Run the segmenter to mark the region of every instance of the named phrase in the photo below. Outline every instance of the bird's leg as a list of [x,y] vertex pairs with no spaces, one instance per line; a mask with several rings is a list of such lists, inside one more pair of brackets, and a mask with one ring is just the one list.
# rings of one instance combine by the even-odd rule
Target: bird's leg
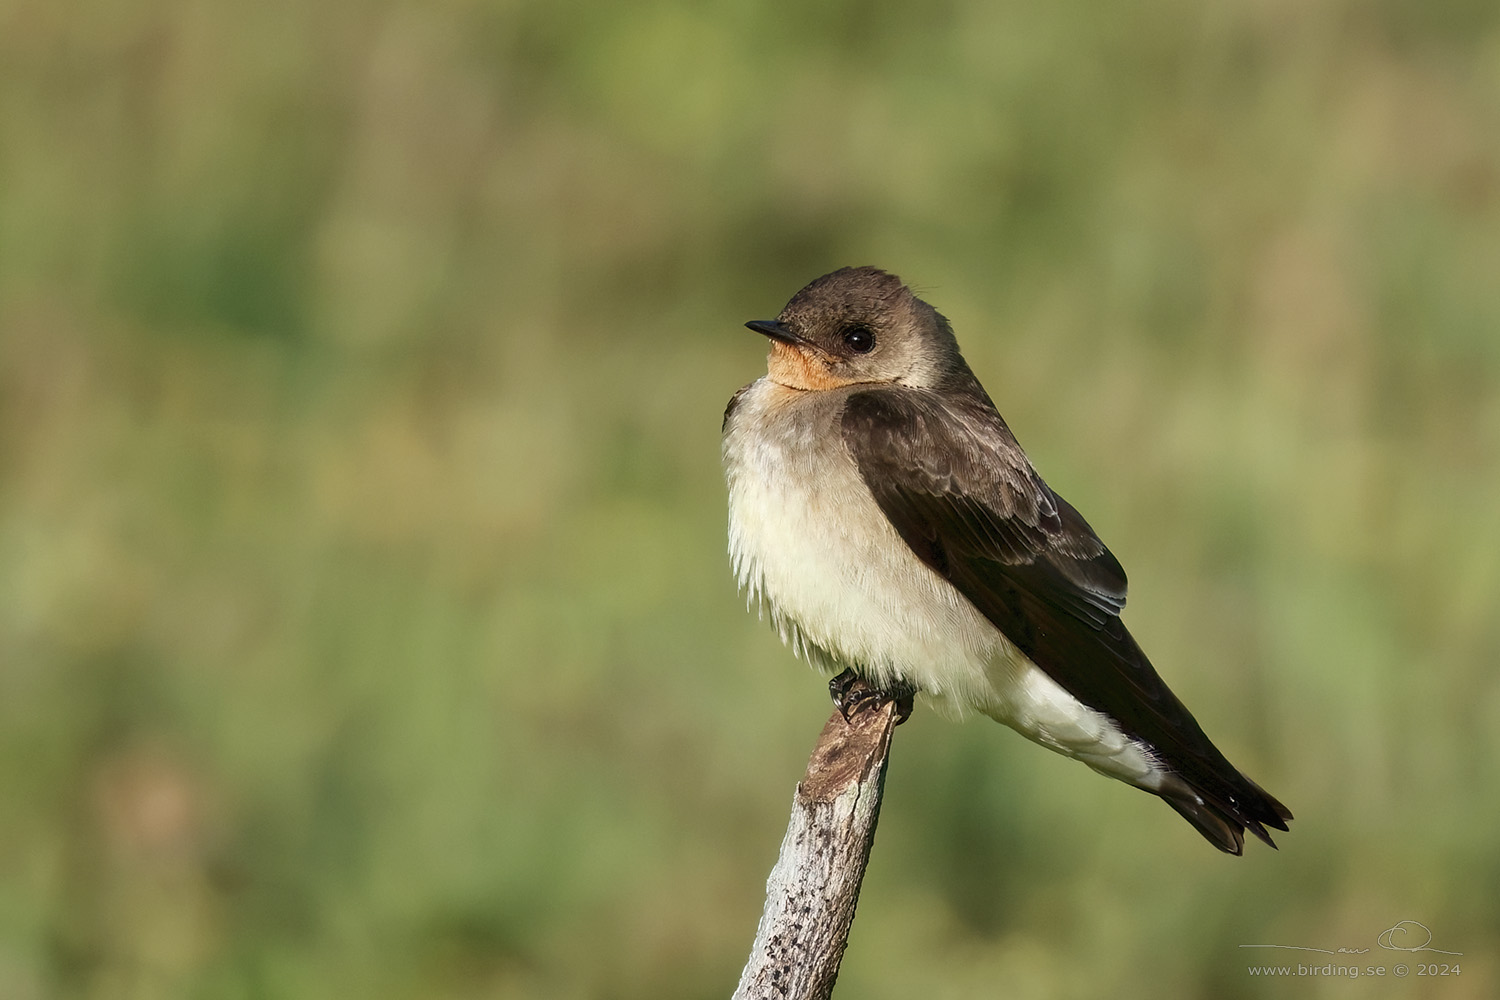
[[847,722],[853,713],[873,699],[874,693],[852,669],[846,669],[829,681],[829,692],[833,702]]
[[895,724],[900,725],[911,715],[916,688],[909,683],[900,682],[885,690],[876,689],[850,669],[846,669],[828,682],[831,698],[846,722],[855,714],[868,707],[888,702],[894,703],[896,707]]

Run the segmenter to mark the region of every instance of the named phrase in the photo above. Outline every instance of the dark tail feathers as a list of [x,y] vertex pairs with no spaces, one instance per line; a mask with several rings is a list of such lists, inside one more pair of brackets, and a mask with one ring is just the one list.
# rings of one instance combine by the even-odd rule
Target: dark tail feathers
[[1266,830],[1268,826],[1284,832],[1288,829],[1286,823],[1294,817],[1285,806],[1247,778],[1242,778],[1249,794],[1222,799],[1190,786],[1177,775],[1175,780],[1156,794],[1192,824],[1210,843],[1224,852],[1238,856],[1242,854],[1244,835],[1246,829],[1274,849],[1276,845]]

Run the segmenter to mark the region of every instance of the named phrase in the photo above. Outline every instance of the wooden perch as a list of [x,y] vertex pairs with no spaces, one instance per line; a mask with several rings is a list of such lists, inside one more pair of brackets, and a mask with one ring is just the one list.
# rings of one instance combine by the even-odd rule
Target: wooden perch
[[767,899],[753,947],[733,1000],[826,1000],[832,991],[846,945],[876,828],[891,737],[896,721],[896,704],[882,700],[856,710],[847,723],[838,709],[831,715],[812,753],[805,775],[797,787],[789,826],[767,885]]

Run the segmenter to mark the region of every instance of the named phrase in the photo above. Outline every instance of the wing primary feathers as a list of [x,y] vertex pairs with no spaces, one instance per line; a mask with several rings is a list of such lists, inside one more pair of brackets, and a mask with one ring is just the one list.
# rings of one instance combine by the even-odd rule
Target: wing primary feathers
[[962,373],[942,393],[898,386],[873,388],[850,395],[841,421],[844,443],[881,510],[918,558],[946,579],[1039,668],[1082,703],[1112,718],[1127,734],[1151,747],[1176,780],[1158,793],[1219,849],[1239,855],[1245,829],[1270,845],[1266,827],[1285,830],[1290,811],[1244,776],[1215,748],[1191,714],[1164,683],[1118,617],[1126,603],[1127,578],[1123,568],[1076,509],[1054,493],[1036,473],[1008,427],[971,374]]

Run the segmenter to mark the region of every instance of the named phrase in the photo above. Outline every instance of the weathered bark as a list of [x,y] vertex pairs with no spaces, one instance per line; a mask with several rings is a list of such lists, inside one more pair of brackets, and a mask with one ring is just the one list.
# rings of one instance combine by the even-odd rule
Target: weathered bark
[[894,703],[883,701],[856,711],[847,723],[836,709],[824,728],[795,795],[790,823],[776,864],[768,879],[766,904],[751,953],[733,1000],[824,1000],[831,994],[847,940],[877,823],[887,758],[896,712]]

